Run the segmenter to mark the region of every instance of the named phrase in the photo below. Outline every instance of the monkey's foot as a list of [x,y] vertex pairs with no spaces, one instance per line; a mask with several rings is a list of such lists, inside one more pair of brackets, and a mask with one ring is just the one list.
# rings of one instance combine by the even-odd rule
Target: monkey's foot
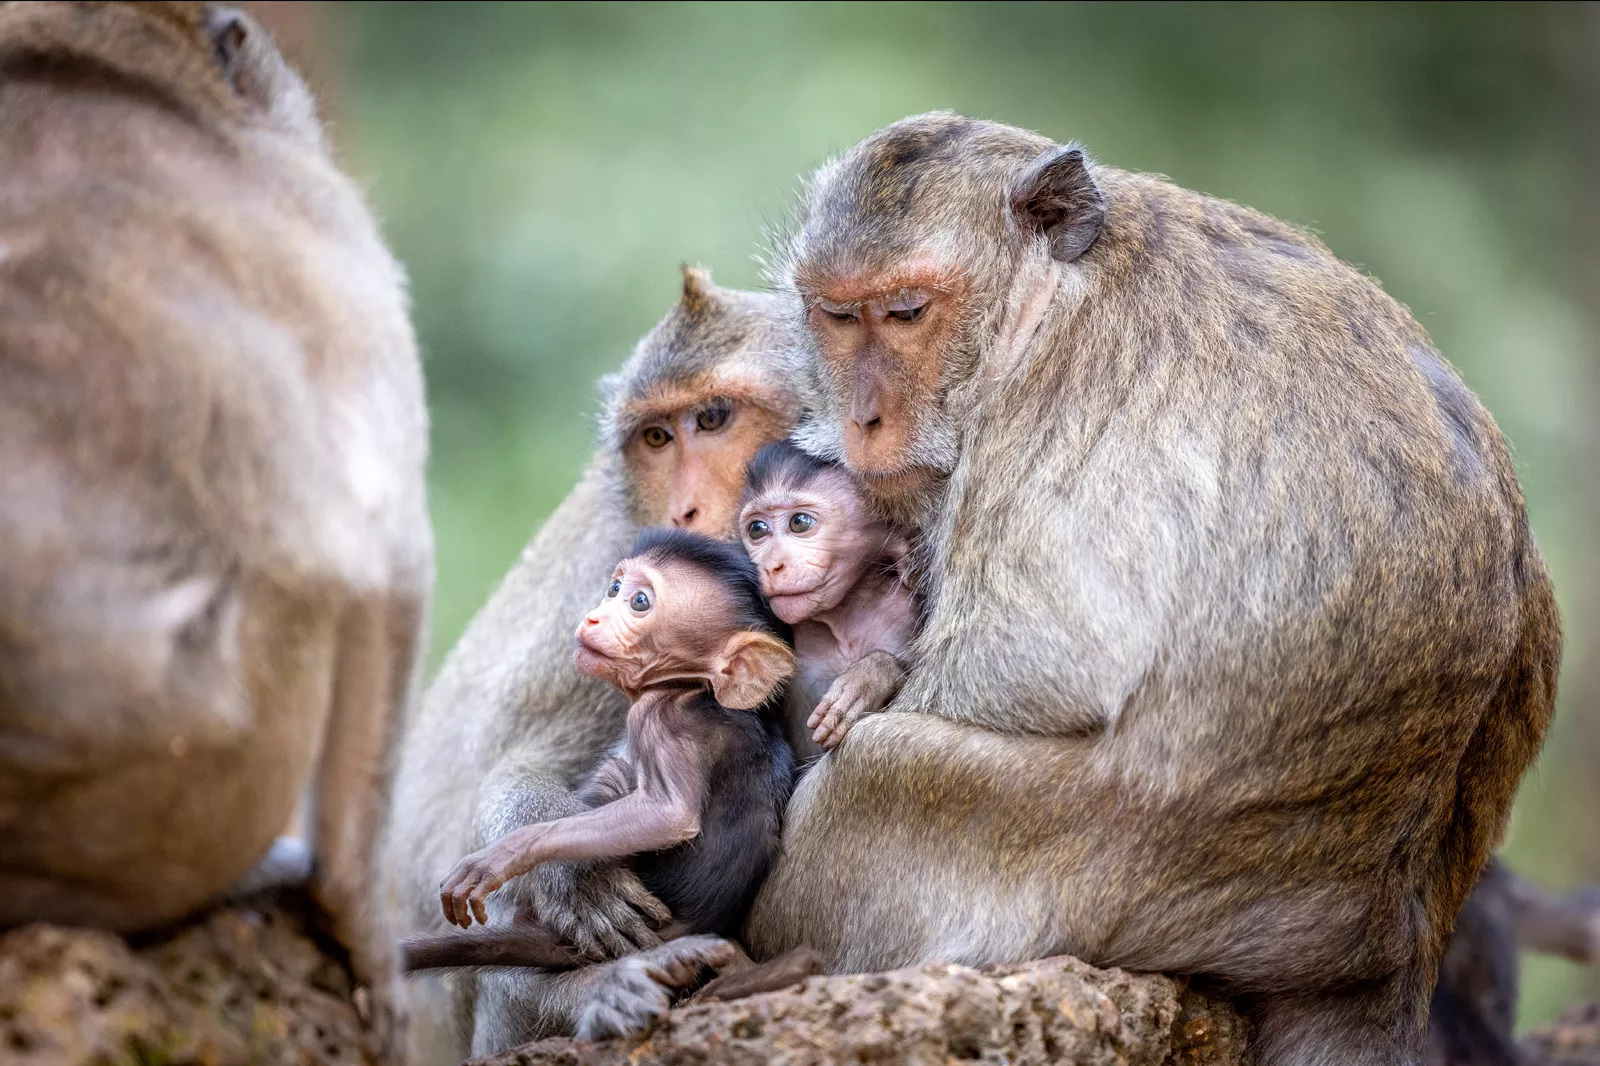
[[591,1041],[640,1033],[668,1013],[674,994],[692,983],[705,967],[721,968],[741,955],[732,943],[715,936],[691,936],[672,940],[654,949],[622,958],[606,965],[609,971],[597,986],[577,1021],[577,1039]]

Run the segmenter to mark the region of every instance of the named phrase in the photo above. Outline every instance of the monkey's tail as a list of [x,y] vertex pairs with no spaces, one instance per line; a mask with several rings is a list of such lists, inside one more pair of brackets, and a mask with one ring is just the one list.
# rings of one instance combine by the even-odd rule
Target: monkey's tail
[[1600,888],[1588,888],[1560,897],[1549,894],[1508,870],[1503,882],[1503,888],[1514,923],[1518,940],[1526,948],[1591,964],[1600,962]]
[[536,924],[519,923],[508,927],[418,934],[401,939],[401,969],[406,973],[427,970],[472,967],[537,967],[549,969],[570,969],[585,961],[549,929]]

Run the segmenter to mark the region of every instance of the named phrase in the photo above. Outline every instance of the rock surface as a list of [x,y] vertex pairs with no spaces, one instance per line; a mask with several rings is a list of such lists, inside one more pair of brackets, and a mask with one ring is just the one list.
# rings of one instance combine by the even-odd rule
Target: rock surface
[[285,1064],[355,1064],[369,1062],[348,972],[312,933],[306,904],[293,894],[267,894],[214,911],[163,939],[139,947],[108,933],[35,924],[0,935],[0,1061],[9,1066],[217,1066]]
[[709,1003],[677,1009],[644,1039],[587,1044],[551,1039],[472,1062],[472,1066],[698,1066],[702,1064],[799,1066],[841,1062],[928,1066],[961,1062],[1007,1064],[1071,1063],[1086,1066],[1224,1066],[1246,1063],[1244,1022],[1232,1010],[1165,977],[1096,969],[1064,956],[1028,964],[975,969],[939,963],[882,974],[808,978],[799,988],[728,1003]]

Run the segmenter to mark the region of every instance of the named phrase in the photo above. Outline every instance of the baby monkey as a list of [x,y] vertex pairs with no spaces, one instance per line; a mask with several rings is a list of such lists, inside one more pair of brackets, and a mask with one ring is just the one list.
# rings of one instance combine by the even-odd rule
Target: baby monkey
[[[523,826],[460,862],[441,885],[441,900],[446,919],[464,928],[487,920],[486,898],[509,880],[550,861],[627,857],[646,888],[671,912],[661,947],[624,959],[665,991],[691,985],[705,964],[724,971],[697,995],[724,1000],[788,986],[821,968],[816,953],[801,948],[757,966],[729,939],[735,936],[776,853],[782,814],[793,778],[794,758],[779,730],[780,688],[796,667],[787,629],[763,600],[754,566],[738,546],[677,530],[646,530],[616,568],[600,604],[583,619],[576,633],[578,669],[616,685],[631,701],[624,736],[585,780],[576,797],[590,809],[568,817]],[[533,915],[518,914],[510,925],[491,929],[420,934],[401,943],[406,971],[467,966],[576,967],[584,961]],[[664,991],[648,993],[646,1005],[626,1011],[598,993],[580,1015],[577,1034],[586,1038],[623,1033],[667,1007]]]
[[509,880],[549,861],[629,857],[644,884],[674,915],[662,938],[700,933],[734,936],[774,856],[793,771],[793,756],[778,730],[774,699],[796,667],[787,631],[762,598],[754,568],[737,546],[681,531],[657,529],[641,533],[630,555],[617,565],[603,599],[578,625],[577,668],[617,686],[631,700],[624,737],[583,783],[577,797],[592,809],[569,817],[526,825],[460,862],[442,884],[441,899],[446,919],[465,928],[487,920],[485,898]]
[[920,604],[902,576],[902,565],[909,548],[908,537],[894,525],[870,513],[847,472],[839,466],[810,456],[789,442],[775,442],[759,451],[749,466],[739,526],[745,550],[758,569],[760,586],[776,616],[791,625],[799,664],[788,698],[797,715],[813,707],[805,721],[810,737],[791,727],[790,740],[797,752],[808,752],[808,741],[826,751],[835,748],[862,716],[881,710],[898,691],[906,675],[903,657],[921,622]]

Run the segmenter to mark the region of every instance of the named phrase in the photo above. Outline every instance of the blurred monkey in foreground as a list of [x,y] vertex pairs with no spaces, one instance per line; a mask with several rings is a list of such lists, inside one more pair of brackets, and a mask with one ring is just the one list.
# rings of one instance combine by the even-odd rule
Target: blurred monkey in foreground
[[393,933],[374,925],[372,864],[391,738],[415,676],[432,579],[432,544],[425,504],[426,414],[403,277],[355,186],[329,158],[310,96],[264,33],[237,10],[199,3],[14,3],[0,6],[0,541],[0,926],[45,919],[132,932],[180,917],[219,895],[264,856],[311,780],[313,889],[364,980],[387,987]]
[[[787,340],[782,303],[774,297],[716,287],[706,271],[688,269],[678,303],[637,347],[621,370],[607,379],[601,444],[576,488],[549,518],[448,657],[405,735],[385,849],[395,927],[409,932],[444,928],[438,886],[460,858],[525,825],[581,812],[585,807],[572,792],[624,729],[628,701],[611,685],[576,671],[571,629],[642,526],[663,524],[731,540],[746,466],[761,445],[784,436],[801,414],[805,365]],[[599,965],[562,973],[507,970],[417,977],[408,983],[413,1062],[453,1062],[545,1035],[571,1033],[600,981],[619,989],[631,982],[642,1001],[654,994],[629,967]],[[657,945],[660,906],[625,862],[551,862],[502,888],[486,905],[491,928],[509,926],[519,913],[530,913],[590,959],[614,958]]]

